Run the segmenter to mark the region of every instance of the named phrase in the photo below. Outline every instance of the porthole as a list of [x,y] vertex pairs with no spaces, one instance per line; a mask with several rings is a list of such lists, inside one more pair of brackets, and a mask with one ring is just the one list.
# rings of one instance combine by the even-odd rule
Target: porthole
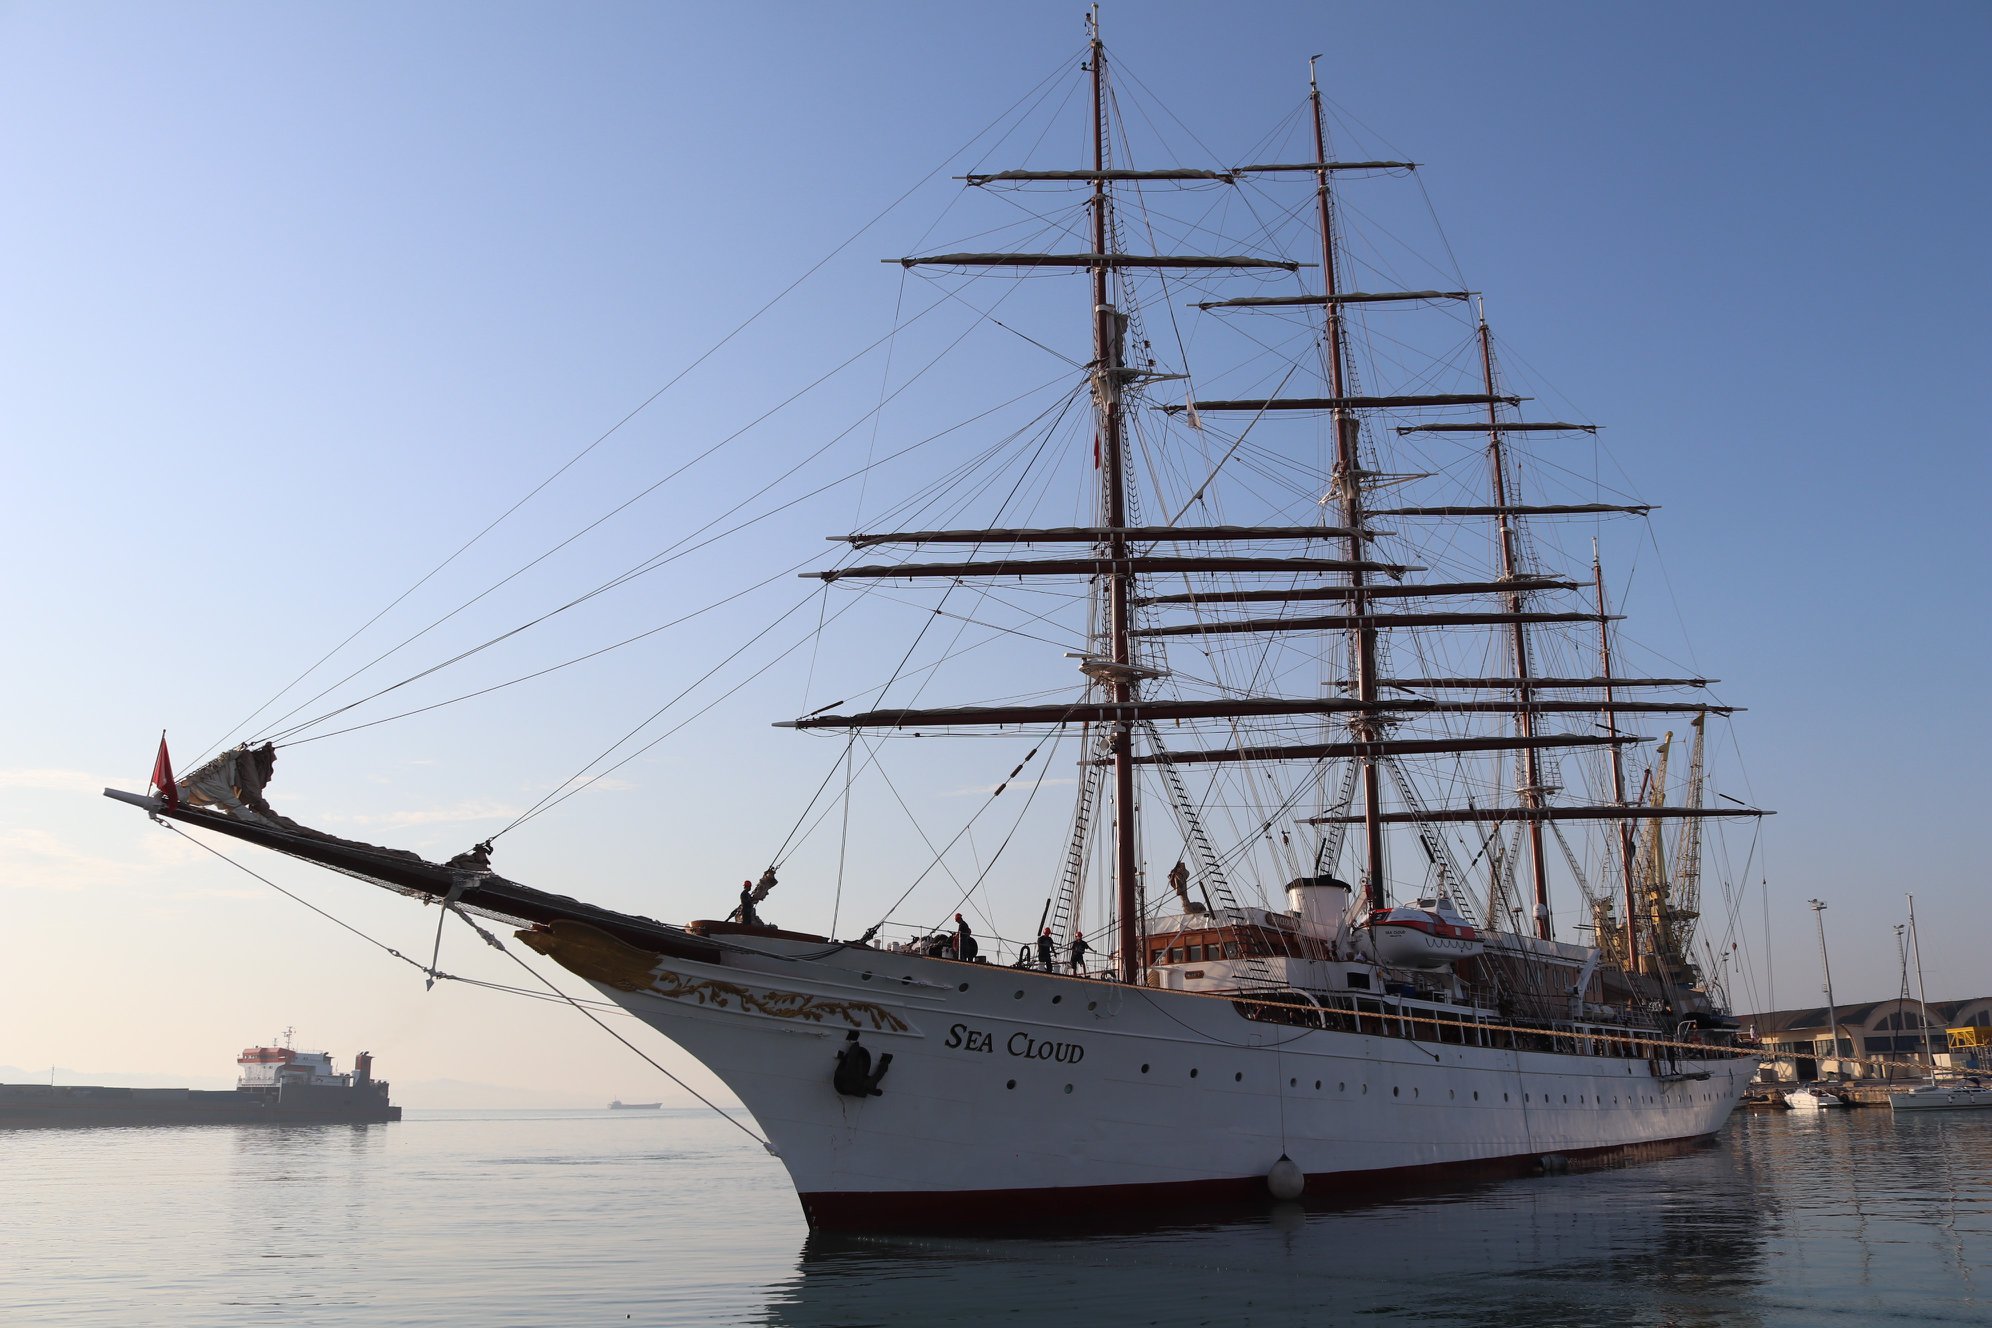
[[1051,1004],[1058,1004],[1062,1002],[1062,994],[1056,994],[1052,997]]
[[1392,1091],[1393,1097],[1396,1097],[1400,1095],[1400,1090],[1398,1086],[1393,1086]]
[[1456,1091],[1449,1089],[1448,1092],[1448,1097],[1450,1101],[1456,1098]]
[[1315,1090],[1318,1091],[1322,1088],[1322,1081],[1317,1080],[1314,1084]]
[[1414,1098],[1419,1097],[1421,1091],[1418,1087],[1414,1087]]
[[1480,1096],[1478,1091],[1476,1089],[1473,1093],[1473,1100],[1478,1101]]
[[1568,1100],[1567,1094],[1563,1094],[1561,1100],[1563,1104],[1567,1104]]
[[1290,1078],[1289,1085],[1291,1087],[1297,1087],[1297,1078]]
[[1067,1094],[1071,1094],[1074,1090],[1074,1086],[1068,1082],[1064,1087],[1064,1092]]
[[1087,1007],[1089,1011],[1097,1011],[1097,1001],[1089,1001]]
[[1361,1091],[1362,1095],[1367,1095],[1368,1089],[1368,1085],[1364,1083],[1361,1087]]
[[1143,1074],[1148,1074],[1151,1068],[1149,1064],[1145,1063],[1140,1066],[1140,1072]]
[[872,980],[873,975],[870,971],[861,972],[861,980],[867,982]]
[[1007,1081],[1006,1087],[1009,1089],[1014,1090],[1016,1086],[1016,1081],[1013,1079]]
[[1338,1082],[1338,1092],[1346,1092],[1346,1082]]
[[1189,1073],[1189,1077],[1194,1078],[1198,1077],[1199,1072],[1196,1068],[1192,1068]]
[[1021,989],[1014,992],[1013,999],[1021,1000],[1025,994]]
[[1242,1082],[1243,1075],[1241,1071],[1234,1074],[1234,1082]]
[[969,985],[966,981],[959,984],[958,989],[961,992],[965,992],[969,990]]

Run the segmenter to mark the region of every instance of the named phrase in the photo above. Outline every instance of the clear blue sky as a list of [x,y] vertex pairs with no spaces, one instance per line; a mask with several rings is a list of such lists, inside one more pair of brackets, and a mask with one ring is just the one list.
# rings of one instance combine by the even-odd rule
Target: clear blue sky
[[[0,520],[9,647],[0,660],[0,885],[7,907],[0,1064],[226,1074],[234,1049],[288,1024],[342,1056],[370,1045],[387,1075],[573,1089],[578,1101],[670,1091],[570,1013],[459,987],[423,994],[419,975],[95,794],[106,783],[142,786],[162,726],[187,762],[540,480],[610,428],[1081,49],[1080,5],[157,5],[0,3]],[[1656,516],[1661,552],[1634,587],[1734,701],[1751,796],[1780,813],[1767,829],[1777,1003],[1814,1000],[1819,971],[1807,898],[1824,897],[1842,1001],[1894,994],[1893,924],[1914,889],[1933,995],[1983,994],[1980,797],[1987,785],[1984,380],[1990,12],[1982,5],[1399,5],[1113,5],[1103,19],[1119,68],[1223,157],[1294,110],[1315,51],[1329,96],[1422,172],[1447,238],[1514,356],[1608,430],[1610,456]],[[771,599],[549,684],[285,754],[273,799],[301,819],[433,852],[464,848],[586,761],[767,616]],[[504,840],[502,867],[521,879],[670,919],[713,913],[782,836],[835,749],[764,725],[835,696],[805,655],[597,789]],[[900,277],[875,261],[917,248],[950,187],[942,178],[839,256],[768,319],[672,389],[434,586],[428,606],[453,603],[827,369],[889,326]],[[448,638],[461,643],[669,541],[876,403],[879,369],[774,423],[471,613]],[[571,618],[474,675],[496,681],[666,618],[749,566],[771,575],[856,518],[850,493]],[[426,954],[431,914],[276,859],[244,861],[400,949]],[[827,927],[821,881],[784,884],[783,918]],[[513,980],[453,935],[444,967]],[[974,782],[936,768],[941,793]]]

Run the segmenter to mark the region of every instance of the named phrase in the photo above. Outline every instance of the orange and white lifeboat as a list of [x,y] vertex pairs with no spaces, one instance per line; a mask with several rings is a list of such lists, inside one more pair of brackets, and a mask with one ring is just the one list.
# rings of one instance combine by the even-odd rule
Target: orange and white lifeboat
[[1484,947],[1478,931],[1455,911],[1450,902],[1442,899],[1421,899],[1412,904],[1374,911],[1367,924],[1378,960],[1389,966],[1417,969],[1435,969],[1480,954]]

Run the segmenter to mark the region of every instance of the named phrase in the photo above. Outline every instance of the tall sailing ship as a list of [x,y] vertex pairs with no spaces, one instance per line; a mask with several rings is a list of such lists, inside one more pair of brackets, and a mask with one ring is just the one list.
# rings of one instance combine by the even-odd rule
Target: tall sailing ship
[[[977,521],[847,535],[848,556],[819,574],[834,593],[886,584],[978,592],[994,616],[1001,586],[1049,593],[1025,606],[1070,604],[1083,650],[1034,647],[1044,690],[992,704],[829,707],[789,722],[868,755],[892,734],[1019,733],[1032,749],[1009,778],[1043,785],[1054,748],[1077,754],[1076,802],[1044,890],[1017,902],[1023,940],[978,957],[948,927],[876,925],[854,941],[767,925],[757,916],[774,871],[727,918],[673,925],[536,890],[494,872],[486,845],[444,863],[331,836],[281,817],[264,797],[275,749],[245,744],[149,794],[107,793],[169,820],[249,841],[459,912],[512,923],[517,936],[696,1057],[739,1097],[788,1171],[813,1227],[870,1228],[1337,1195],[1357,1185],[1511,1172],[1698,1139],[1723,1125],[1756,1069],[1693,949],[1703,822],[1765,813],[1704,794],[1709,679],[1628,674],[1596,556],[1561,566],[1553,532],[1648,511],[1638,503],[1531,501],[1524,448],[1596,429],[1521,409],[1473,291],[1357,285],[1341,204],[1356,181],[1408,176],[1413,162],[1335,157],[1312,65],[1297,151],[1242,165],[1140,168],[1126,162],[1106,50],[1092,28],[1081,65],[1090,160],[966,176],[971,194],[1011,191],[1063,246],[930,253],[900,260],[908,272],[1067,277],[1091,347],[1071,355],[1070,398],[1089,423],[1046,423],[1024,452],[1064,440],[1093,488],[1077,524],[1019,523],[1026,482],[957,486],[1008,495]],[[1196,319],[1282,352],[1275,370],[1192,368],[1182,325]],[[1235,252],[1167,252],[1156,236],[1209,237],[1212,196],[1243,199],[1254,231]],[[1456,362],[1416,362],[1390,320],[1441,314],[1463,333]],[[1669,780],[1664,743],[1641,765],[1642,728],[1680,722],[1693,729],[1689,778]],[[1112,922],[1081,937],[1089,886],[1104,878]],[[1257,390],[1204,389],[1257,374]],[[1268,217],[1306,230],[1299,247]]]

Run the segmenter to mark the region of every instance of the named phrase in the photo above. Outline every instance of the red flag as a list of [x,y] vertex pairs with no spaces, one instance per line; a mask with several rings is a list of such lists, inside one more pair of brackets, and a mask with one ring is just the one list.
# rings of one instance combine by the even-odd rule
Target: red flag
[[151,779],[152,785],[159,790],[166,806],[172,808],[178,805],[177,785],[173,774],[165,735],[163,731]]

